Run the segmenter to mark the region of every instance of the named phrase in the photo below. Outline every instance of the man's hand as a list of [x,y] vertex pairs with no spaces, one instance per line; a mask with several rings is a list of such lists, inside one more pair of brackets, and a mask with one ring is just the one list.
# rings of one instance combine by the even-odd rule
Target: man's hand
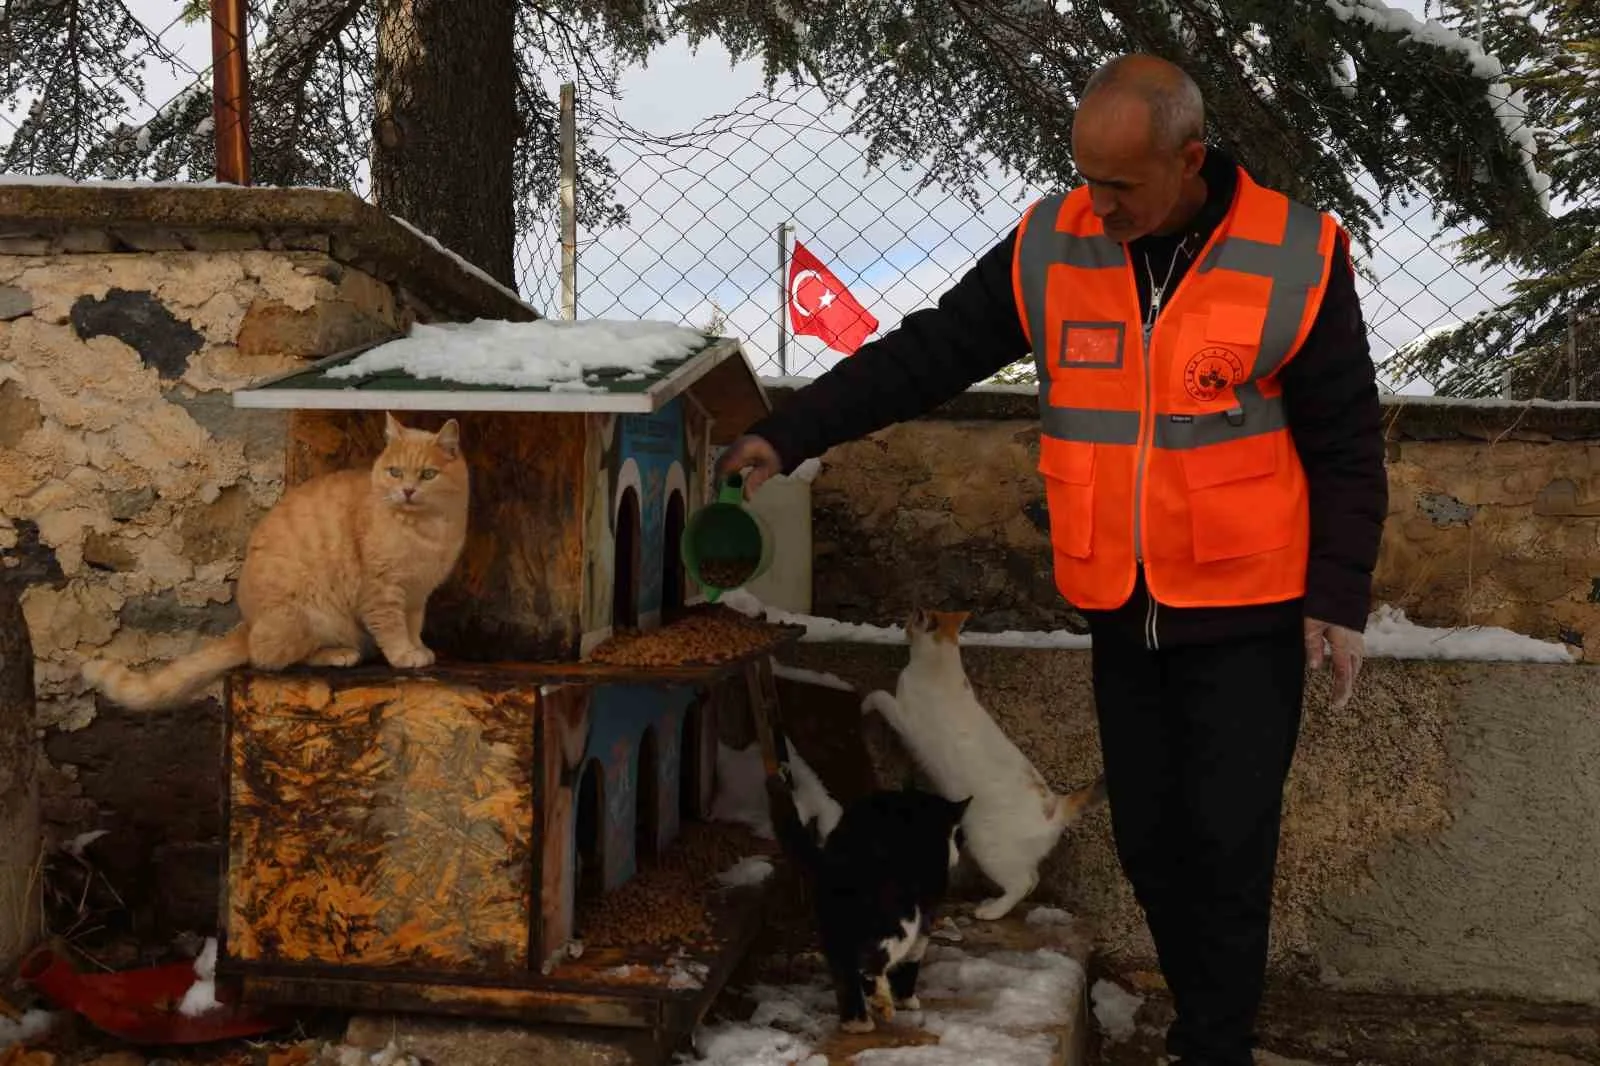
[[744,491],[748,500],[766,480],[782,472],[782,461],[776,449],[766,440],[758,436],[746,435],[735,440],[723,453],[717,464],[716,475],[719,481],[732,473],[745,472]]
[[1307,617],[1304,621],[1304,635],[1308,664],[1312,670],[1321,670],[1325,659],[1330,660],[1333,674],[1333,685],[1329,706],[1331,710],[1341,710],[1347,705],[1364,658],[1364,635],[1354,630]]

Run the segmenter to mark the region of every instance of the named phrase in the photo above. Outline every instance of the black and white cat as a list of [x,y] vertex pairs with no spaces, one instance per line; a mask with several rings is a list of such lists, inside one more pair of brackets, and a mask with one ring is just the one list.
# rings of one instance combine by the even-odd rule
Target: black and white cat
[[915,992],[921,962],[959,854],[960,825],[968,804],[917,790],[874,792],[844,807],[832,829],[820,843],[812,819],[803,822],[787,786],[778,778],[768,783],[774,828],[785,849],[807,873],[812,884],[819,937],[837,995],[841,1029],[860,1034],[874,1029],[870,1005],[889,1021],[898,1007],[912,1012],[921,1008]]

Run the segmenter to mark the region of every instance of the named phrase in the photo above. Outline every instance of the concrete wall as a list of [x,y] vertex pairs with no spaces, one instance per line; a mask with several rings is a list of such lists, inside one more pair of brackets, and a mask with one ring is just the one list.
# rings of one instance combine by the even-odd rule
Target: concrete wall
[[48,758],[42,772],[45,824],[53,841],[94,829],[108,830],[89,854],[128,906],[102,895],[90,899],[142,927],[210,929],[215,915],[222,722],[215,700],[169,714],[134,714],[93,700],[78,675],[84,659],[104,654],[136,664],[172,658],[236,621],[232,585],[248,533],[282,490],[286,415],[233,409],[230,390],[351,346],[400,334],[414,319],[532,316],[513,296],[463,271],[444,253],[352,196],[303,190],[182,189],[6,186],[0,192],[0,443],[0,551],[6,566],[56,574],[56,580],[26,582],[21,601],[36,658],[38,720]]
[[[1432,625],[1498,625],[1582,649],[1586,641],[1600,645],[1600,406],[1454,406],[1387,398],[1391,499],[1374,598],[1403,608],[1413,620]],[[890,623],[902,620],[914,603],[971,608],[978,630],[1081,628],[1081,621],[1054,591],[1038,462],[1037,402],[1027,393],[988,390],[969,393],[928,418],[900,425],[830,452],[813,486],[815,558],[814,613],[856,622]],[[775,404],[781,405],[788,392],[774,389]]]
[[[1432,994],[1454,992],[1600,1004],[1600,714],[1600,674],[1593,667],[1379,661],[1369,662],[1354,703],[1337,715],[1326,712],[1324,681],[1312,681],[1298,756],[1287,792],[1272,948],[1273,971],[1348,989]],[[1099,769],[1087,653],[968,648],[964,657],[975,689],[993,715],[1058,790],[1086,783]],[[1098,948],[1121,962],[1154,968],[1154,957],[1139,912],[1116,864],[1105,809],[1083,822],[1049,860],[1038,895],[1090,918],[1098,928]],[[804,643],[784,658],[793,665],[834,673],[864,688],[891,688],[906,655],[902,647]]]

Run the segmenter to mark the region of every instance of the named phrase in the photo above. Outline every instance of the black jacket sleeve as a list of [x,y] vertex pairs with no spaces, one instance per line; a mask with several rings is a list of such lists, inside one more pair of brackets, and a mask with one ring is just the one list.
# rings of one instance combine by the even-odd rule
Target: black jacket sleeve
[[923,415],[1028,353],[1029,348],[1017,310],[1011,281],[1016,230],[991,249],[934,306],[911,313],[893,331],[866,345],[793,395],[786,404],[748,431],[772,444],[782,458],[785,472],[839,444],[858,439],[886,426]]
[[1322,621],[1363,631],[1370,608],[1371,588],[1388,501],[1384,432],[1375,374],[1345,238],[1341,235],[1334,253],[1332,271],[1320,310],[1300,351],[1281,372],[1287,423],[1307,476],[1310,498],[1310,546],[1304,614]]

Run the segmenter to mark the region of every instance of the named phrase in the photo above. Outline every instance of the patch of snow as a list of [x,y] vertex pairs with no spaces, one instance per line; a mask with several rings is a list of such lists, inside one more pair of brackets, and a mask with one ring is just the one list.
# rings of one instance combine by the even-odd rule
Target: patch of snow
[[1550,178],[1538,170],[1536,163],[1537,146],[1528,119],[1530,112],[1522,92],[1511,88],[1501,80],[1505,72],[1499,60],[1487,54],[1478,43],[1462,36],[1443,23],[1432,19],[1421,21],[1409,12],[1391,7],[1382,0],[1324,0],[1340,21],[1361,21],[1381,31],[1400,34],[1422,44],[1457,53],[1465,57],[1472,73],[1486,82],[1486,94],[1507,137],[1517,149],[1530,182],[1545,210],[1550,206]]
[[1483,662],[1573,663],[1576,659],[1564,645],[1540,640],[1497,627],[1431,628],[1411,623],[1400,609],[1384,604],[1371,616],[1365,635],[1367,656],[1411,660],[1463,660]]
[[1069,925],[1073,923],[1074,917],[1071,913],[1065,910],[1044,906],[1034,906],[1025,917],[1025,924],[1038,926],[1059,925]]
[[1133,994],[1114,982],[1103,979],[1096,982],[1090,991],[1096,1023],[1111,1042],[1123,1042],[1132,1038],[1137,1031],[1136,1014],[1144,1001],[1143,997]]
[[760,856],[749,856],[742,859],[733,866],[717,875],[718,882],[726,886],[735,887],[743,887],[762,884],[775,872],[770,860]]
[[[815,1060],[811,1045],[799,1037],[775,1028],[739,1023],[726,1023],[704,1027],[695,1034],[695,1058],[680,1057],[679,1061],[705,1064],[709,1066],[790,1066]],[[826,1066],[827,1061],[824,1057],[821,1062]]]
[[710,820],[746,826],[759,837],[772,840],[774,835],[766,792],[766,775],[758,743],[753,743],[740,751],[718,741],[716,770],[717,790],[710,812]]
[[61,845],[61,849],[69,855],[81,860],[85,849],[97,840],[107,835],[109,831],[101,829],[79,834]]
[[[719,602],[749,617],[764,617],[767,622],[805,627],[804,642],[837,643],[902,644],[907,641],[903,626],[879,626],[793,613],[768,607],[745,589],[725,593]],[[1086,650],[1090,645],[1090,636],[1066,631],[1006,631],[997,633],[962,633],[961,645],[1034,649],[1057,649]]]
[[705,342],[704,333],[666,322],[595,320],[572,321],[543,319],[527,322],[480,319],[465,323],[414,324],[407,336],[372,348],[345,364],[327,371],[325,376],[336,379],[357,378],[388,371],[402,371],[414,377],[502,387],[545,387],[561,391],[596,391],[604,387],[590,380],[601,369],[649,371],[660,361],[682,359]]
[[[1565,646],[1496,627],[1465,627],[1435,628],[1418,625],[1407,620],[1402,610],[1382,604],[1370,617],[1365,633],[1366,657],[1408,660],[1452,660],[1490,662],[1574,663],[1577,659]],[[843,622],[769,608],[743,589],[725,595],[720,602],[750,617],[764,617],[768,622],[805,626],[804,642],[884,644],[905,643],[905,629]],[[1087,650],[1091,644],[1090,636],[1061,631],[1009,631],[998,633],[962,633],[961,645],[1031,649]],[[1430,403],[1445,403],[1431,398],[1419,398]],[[1547,405],[1562,406],[1558,401]]]
[[198,980],[186,991],[178,1011],[186,1017],[195,1017],[219,1008],[221,1004],[216,998],[215,969],[218,946],[215,938],[207,938],[203,950],[193,965]]
[[709,973],[709,968],[706,964],[687,960],[682,956],[681,951],[668,962],[668,988],[675,990],[703,989],[705,979]]
[[[1083,995],[1086,978],[1079,963],[1054,951],[1006,952],[978,959],[941,943],[931,947],[919,981],[918,995],[923,1004],[922,1027],[939,1039],[937,1044],[862,1051],[851,1059],[852,1066],[1050,1066],[1056,1039],[1050,1031],[1067,1023]],[[837,1027],[833,991],[821,981],[784,987],[758,986],[748,990],[758,1006],[748,1022],[724,1022],[703,1026],[695,1035],[696,1054],[679,1060],[716,1066],[826,1066],[814,1047]]]
[[855,686],[832,674],[774,663],[773,667],[775,676],[787,680],[815,685],[839,691],[855,692]]
[[56,1020],[56,1014],[49,1012],[35,1009],[26,1011],[20,1019],[14,1020],[0,1015],[0,1052],[14,1045],[26,1043],[42,1037],[51,1030]]
[[427,243],[453,260],[462,269],[479,280],[497,289],[507,296],[531,311],[538,312],[523,300],[520,294],[494,278],[485,271],[449,248],[434,237],[399,216],[391,215],[392,219]]
[[368,1060],[372,1066],[420,1066],[419,1060],[414,1056],[402,1051],[392,1039],[384,1048],[372,1054]]
[[790,744],[788,764],[793,781],[795,806],[802,825],[815,818],[819,839],[825,842],[837,825],[842,815],[842,806],[830,795],[818,776],[804,760],[796,748]]

